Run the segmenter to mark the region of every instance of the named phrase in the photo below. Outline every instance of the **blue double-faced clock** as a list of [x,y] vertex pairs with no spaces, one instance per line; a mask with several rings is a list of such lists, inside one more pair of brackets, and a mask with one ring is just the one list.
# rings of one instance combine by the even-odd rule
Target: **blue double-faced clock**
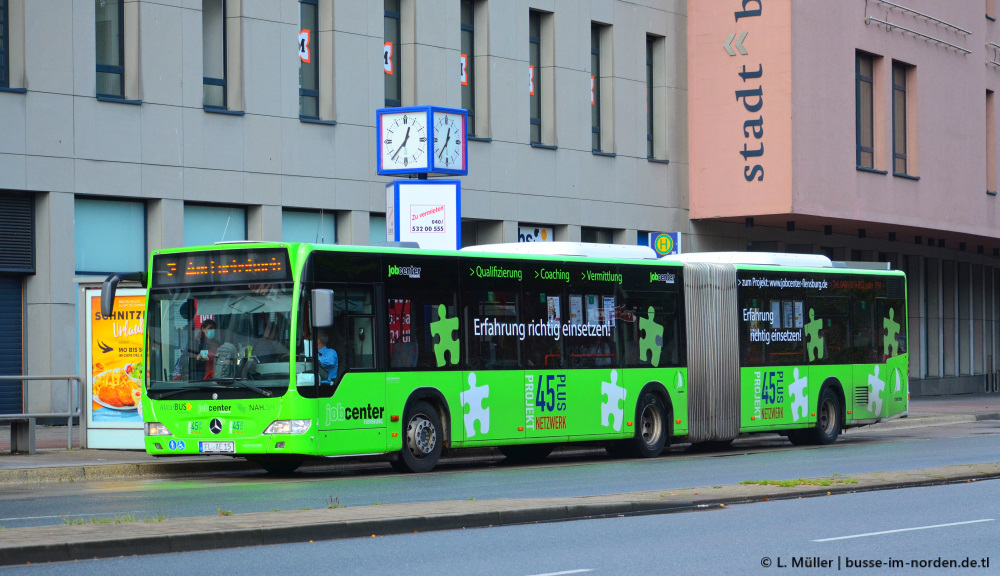
[[466,131],[467,115],[466,110],[429,106],[385,108],[376,110],[377,156],[377,173],[381,175],[438,173],[452,175],[468,175]]

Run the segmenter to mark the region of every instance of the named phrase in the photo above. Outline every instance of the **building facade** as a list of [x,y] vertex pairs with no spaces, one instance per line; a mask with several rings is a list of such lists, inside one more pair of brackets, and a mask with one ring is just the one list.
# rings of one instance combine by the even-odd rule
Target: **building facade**
[[[0,374],[82,374],[84,288],[96,286],[108,272],[142,269],[150,252],[162,248],[249,239],[367,244],[385,238],[386,178],[376,175],[375,110],[386,106],[439,105],[470,110],[469,176],[462,178],[462,244],[518,241],[519,237],[635,243],[654,231],[688,231],[686,4],[683,0],[276,0],[0,0]],[[0,411],[51,411],[66,405],[65,391],[56,388],[0,386]]]
[[997,135],[996,94],[1000,87],[1000,31],[993,0],[940,3],[931,0],[814,2],[802,0],[721,0],[689,3],[690,218],[696,249],[770,250],[827,254],[836,260],[887,262],[908,272],[910,376],[912,394],[943,394],[995,390],[1000,350],[1000,199],[997,195]]

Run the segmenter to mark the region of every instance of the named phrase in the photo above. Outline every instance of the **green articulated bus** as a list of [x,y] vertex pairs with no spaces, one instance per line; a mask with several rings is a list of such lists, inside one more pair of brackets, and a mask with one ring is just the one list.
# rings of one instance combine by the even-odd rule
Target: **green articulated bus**
[[584,442],[606,446],[612,453],[656,457],[672,442],[724,444],[745,433],[778,432],[797,444],[834,442],[842,430],[903,415],[907,412],[906,279],[900,271],[849,268],[813,254],[706,253],[659,260],[647,248],[562,243],[481,247],[450,252],[404,247],[362,247],[259,242],[154,251],[147,272],[110,275],[102,292],[102,310],[109,315],[120,280],[140,281],[148,290],[145,332],[145,378],[141,402],[147,452],[154,455],[224,454],[248,458],[272,472],[292,472],[306,459],[385,454],[398,470],[422,472],[434,469],[444,449],[492,446],[513,459],[544,459],[557,444]]

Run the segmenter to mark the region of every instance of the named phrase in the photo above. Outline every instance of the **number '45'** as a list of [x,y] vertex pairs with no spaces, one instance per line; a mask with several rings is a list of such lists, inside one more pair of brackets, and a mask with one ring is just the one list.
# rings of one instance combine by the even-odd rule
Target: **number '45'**
[[545,383],[544,388],[539,384],[535,405],[541,411],[548,411],[549,412],[566,410],[567,405],[566,400],[566,375],[549,375],[544,377]]

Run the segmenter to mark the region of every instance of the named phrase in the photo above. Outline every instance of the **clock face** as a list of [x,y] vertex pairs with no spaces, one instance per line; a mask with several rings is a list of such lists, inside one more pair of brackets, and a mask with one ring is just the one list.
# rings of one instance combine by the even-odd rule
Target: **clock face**
[[428,131],[426,125],[426,115],[419,112],[383,113],[381,117],[381,153],[383,170],[418,170],[427,168],[428,164],[427,142],[428,138]]
[[460,170],[464,169],[464,149],[465,128],[462,115],[449,113],[435,112],[434,117],[434,146],[433,150],[435,167],[445,169]]

